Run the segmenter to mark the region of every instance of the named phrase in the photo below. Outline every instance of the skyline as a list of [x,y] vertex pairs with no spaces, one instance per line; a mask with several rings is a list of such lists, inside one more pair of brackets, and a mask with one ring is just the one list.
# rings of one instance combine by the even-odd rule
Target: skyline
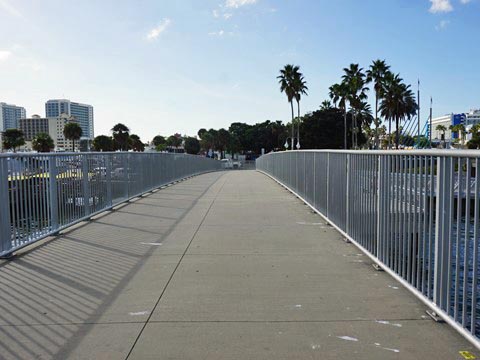
[[[5,35],[0,42],[0,101],[26,107],[28,116],[35,114],[43,115],[45,101],[55,98],[67,98],[73,101],[91,104],[95,109],[95,135],[106,134],[115,123],[122,122],[145,141],[157,134],[170,135],[176,132],[195,136],[199,128],[227,128],[233,122],[257,123],[268,119],[289,121],[289,108],[284,95],[280,93],[276,78],[281,67],[288,62],[300,65],[308,83],[310,94],[302,103],[303,111],[314,111],[328,96],[328,87],[340,79],[342,68],[355,61],[365,68],[376,58],[384,59],[415,89],[419,77],[422,89],[422,122],[427,120],[430,95],[434,100],[434,117],[453,112],[465,112],[480,106],[480,99],[475,90],[480,78],[476,65],[480,50],[474,47],[474,39],[479,37],[480,0],[422,0],[406,4],[396,0],[354,2],[353,0],[329,1],[292,1],[254,0],[198,1],[193,0],[174,2],[144,0],[139,3],[106,1],[99,4],[87,0],[70,7],[59,0],[50,0],[40,3],[29,0],[12,1],[0,0],[0,31]],[[68,16],[75,10],[75,22]],[[80,29],[75,23],[89,25]]]

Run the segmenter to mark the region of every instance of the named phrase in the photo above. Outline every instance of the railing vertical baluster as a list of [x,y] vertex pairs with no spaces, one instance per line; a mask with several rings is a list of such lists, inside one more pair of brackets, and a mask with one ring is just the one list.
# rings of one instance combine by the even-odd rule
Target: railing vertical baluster
[[59,208],[57,181],[58,174],[57,161],[57,157],[53,156],[49,158],[48,164],[49,172],[49,177],[48,175],[49,183],[49,195],[50,219],[51,219],[50,224],[50,231],[56,231],[59,227],[59,212],[58,206]]
[[88,162],[89,160],[88,155],[84,154],[82,157],[82,172],[83,192],[84,212],[84,216],[89,216],[90,214],[90,194],[89,173],[89,166]]
[[0,161],[0,214],[1,212],[0,221],[0,254],[7,254],[12,247],[12,230],[10,216],[10,209],[11,205],[9,199],[9,183],[8,166],[8,162],[7,158],[2,158]]

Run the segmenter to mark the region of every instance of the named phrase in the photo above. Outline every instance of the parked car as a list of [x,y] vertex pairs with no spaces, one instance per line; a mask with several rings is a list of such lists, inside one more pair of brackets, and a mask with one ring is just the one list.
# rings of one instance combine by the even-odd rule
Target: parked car
[[232,166],[233,164],[233,168],[237,168],[238,169],[242,167],[242,165],[241,161],[237,160],[234,160]]
[[222,168],[225,169],[233,169],[234,166],[232,160],[228,159],[223,159],[221,160],[222,166]]

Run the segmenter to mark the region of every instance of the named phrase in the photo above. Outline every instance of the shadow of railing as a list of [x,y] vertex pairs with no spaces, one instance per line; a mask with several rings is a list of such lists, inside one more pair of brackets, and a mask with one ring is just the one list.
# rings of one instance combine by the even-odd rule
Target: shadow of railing
[[[211,173],[160,191],[131,203],[112,213],[108,213],[37,247],[11,260],[0,263],[0,359],[67,358],[98,321],[113,324],[125,321],[130,314],[120,314],[105,318],[104,314],[124,290],[126,286],[158,248],[147,243],[162,243],[221,175],[221,173]],[[166,194],[173,199],[176,192],[182,194],[179,204],[165,202],[162,198]]]

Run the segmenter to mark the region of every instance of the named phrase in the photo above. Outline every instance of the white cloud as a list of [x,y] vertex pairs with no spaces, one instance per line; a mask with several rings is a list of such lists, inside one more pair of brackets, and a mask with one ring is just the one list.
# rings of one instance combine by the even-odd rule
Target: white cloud
[[2,62],[8,60],[12,55],[12,53],[10,51],[6,50],[0,50],[0,62]]
[[10,4],[8,0],[0,0],[0,10],[4,10],[5,11],[11,15],[19,18],[23,18],[23,14],[16,8],[12,5]]
[[438,31],[444,30],[450,23],[450,21],[448,20],[443,20],[434,28]]
[[229,13],[224,13],[223,16],[223,18],[227,20],[233,16],[233,14]]
[[228,8],[238,8],[247,5],[255,4],[258,1],[256,0],[226,0],[225,5]]
[[217,36],[221,37],[224,36],[225,32],[224,30],[221,30],[217,32],[211,32],[207,35],[213,36]]
[[154,40],[158,38],[172,23],[172,19],[166,18],[162,20],[158,26],[150,30],[150,31],[147,35],[147,39],[150,40]]
[[453,7],[450,1],[451,0],[429,0],[432,4],[429,11],[432,13],[444,13],[453,11]]

